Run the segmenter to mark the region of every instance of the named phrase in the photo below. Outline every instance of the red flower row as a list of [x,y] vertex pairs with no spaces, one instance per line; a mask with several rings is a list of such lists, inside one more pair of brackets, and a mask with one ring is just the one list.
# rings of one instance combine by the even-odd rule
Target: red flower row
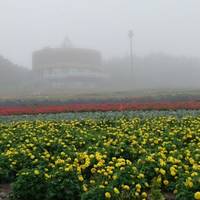
[[115,111],[136,110],[167,110],[188,109],[200,109],[200,102],[194,101],[188,101],[186,102],[163,102],[157,103],[159,102],[139,103],[99,103],[77,104],[55,105],[50,105],[46,106],[42,105],[34,106],[14,106],[0,107],[0,115],[6,115],[27,114],[31,114],[48,113],[52,113],[71,112],[92,111]]

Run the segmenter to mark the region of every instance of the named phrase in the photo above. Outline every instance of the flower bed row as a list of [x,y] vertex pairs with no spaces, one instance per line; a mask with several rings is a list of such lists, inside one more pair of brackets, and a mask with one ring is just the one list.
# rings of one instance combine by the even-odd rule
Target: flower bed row
[[[156,200],[163,199],[170,200],[174,199],[179,200],[200,200],[200,150],[199,146],[200,142],[200,117],[185,116],[180,118],[173,116],[164,116],[143,119],[135,117],[129,119],[121,118],[112,120],[106,119],[97,120],[89,119],[85,120],[59,121],[43,121],[39,120],[30,122],[26,121],[0,124],[0,182],[12,182],[11,200],[128,200],[145,200],[152,199]],[[168,199],[166,194],[171,195]]]
[[0,115],[8,115],[25,114],[54,113],[71,112],[92,111],[114,111],[135,110],[167,110],[188,109],[200,109],[200,102],[194,101],[183,101],[179,102],[160,102],[138,103],[89,103],[77,104],[79,103],[60,105],[50,105],[44,106],[46,105],[30,106],[4,106],[0,107]]
[[156,94],[152,93],[151,95],[137,96],[131,96],[130,94],[124,93],[115,93],[108,95],[98,95],[98,97],[94,95],[90,95],[84,96],[84,95],[68,97],[53,97],[55,98],[47,97],[43,96],[43,97],[21,98],[16,98],[10,99],[1,97],[0,100],[0,107],[5,106],[16,106],[47,105],[59,105],[72,104],[99,103],[97,104],[106,103],[138,103],[159,102],[170,102],[191,101],[200,101],[200,95],[197,91],[194,95],[189,93],[185,94],[178,93],[164,94]]

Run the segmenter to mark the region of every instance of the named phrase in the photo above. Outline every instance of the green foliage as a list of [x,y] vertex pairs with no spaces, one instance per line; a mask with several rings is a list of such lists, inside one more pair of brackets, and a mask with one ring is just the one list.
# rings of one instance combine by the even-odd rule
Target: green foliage
[[151,200],[165,200],[165,199],[160,188],[161,187],[159,183],[158,183],[156,179],[153,179],[151,187],[150,196]]
[[46,185],[42,176],[37,176],[32,173],[32,170],[24,170],[17,178],[12,187],[12,199],[17,200],[28,200],[26,199],[33,200],[38,200],[45,199],[45,197],[47,189],[47,185]]
[[61,174],[57,176],[56,176],[51,179],[47,185],[48,187],[46,196],[45,200],[76,200],[80,199],[80,191],[81,193],[80,187],[78,183],[77,179],[71,175],[69,177],[65,176],[67,175]]
[[26,199],[35,200],[41,200],[39,199],[48,200],[76,200],[80,199],[80,194],[81,190],[76,177],[72,174],[69,177],[65,174],[60,173],[48,180],[47,181],[43,175],[44,174],[41,174],[35,175],[33,170],[23,170],[18,175],[16,180],[12,186],[13,191],[12,192],[11,196],[13,200],[28,200]]
[[104,195],[105,191],[104,189],[101,189],[97,187],[95,187],[89,191],[82,194],[81,199],[82,200],[100,200],[104,199]]

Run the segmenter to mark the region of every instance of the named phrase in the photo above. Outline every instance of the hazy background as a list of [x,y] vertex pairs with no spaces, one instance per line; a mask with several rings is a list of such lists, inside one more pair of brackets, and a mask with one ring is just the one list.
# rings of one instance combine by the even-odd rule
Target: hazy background
[[60,44],[66,34],[77,47],[83,47],[94,48],[100,50],[104,57],[108,58],[114,56],[123,56],[128,54],[129,48],[127,33],[129,29],[133,29],[135,34],[135,52],[139,57],[154,52],[163,52],[176,55],[195,56],[199,57],[200,49],[200,11],[200,0],[155,0],[151,1],[147,0],[0,0],[0,53],[15,63],[31,68],[31,54],[33,50],[39,49],[45,46],[56,46]]
[[[54,47],[60,46],[64,38],[68,36],[75,47],[91,48],[99,50],[103,54],[104,64],[102,67],[106,73],[110,75],[110,81],[109,85],[115,90],[119,90],[132,89],[131,84],[135,84],[135,82],[130,83],[129,43],[128,34],[128,30],[133,29],[134,33],[134,66],[136,73],[137,88],[160,88],[167,89],[175,88],[188,89],[199,88],[200,60],[199,62],[200,46],[200,0],[155,0],[151,1],[147,0],[0,0],[0,53],[1,57],[0,66],[0,90],[14,86],[18,90],[18,84],[21,80],[24,91],[29,91],[29,81],[32,76],[29,70],[23,69],[17,66],[23,66],[24,68],[31,69],[31,64],[32,52],[47,46]],[[10,74],[6,77],[4,73]]]

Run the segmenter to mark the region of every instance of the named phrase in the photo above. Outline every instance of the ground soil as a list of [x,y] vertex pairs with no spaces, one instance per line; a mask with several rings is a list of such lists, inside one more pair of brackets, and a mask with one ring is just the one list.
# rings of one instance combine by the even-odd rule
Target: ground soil
[[11,188],[10,184],[0,184],[0,200],[8,200],[9,198],[9,193],[11,192]]

